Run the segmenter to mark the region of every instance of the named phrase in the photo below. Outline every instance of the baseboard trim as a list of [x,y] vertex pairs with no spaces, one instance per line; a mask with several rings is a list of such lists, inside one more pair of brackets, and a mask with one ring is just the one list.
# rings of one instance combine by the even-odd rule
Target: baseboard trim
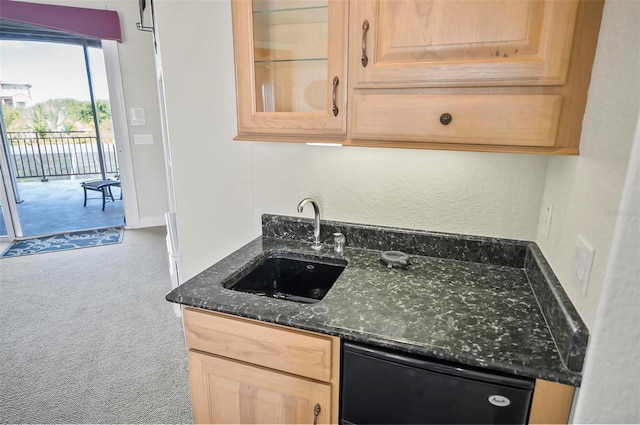
[[158,216],[154,217],[149,217],[139,218],[139,219],[136,225],[128,225],[124,228],[130,229],[143,228],[163,226],[166,226],[166,224],[164,216]]

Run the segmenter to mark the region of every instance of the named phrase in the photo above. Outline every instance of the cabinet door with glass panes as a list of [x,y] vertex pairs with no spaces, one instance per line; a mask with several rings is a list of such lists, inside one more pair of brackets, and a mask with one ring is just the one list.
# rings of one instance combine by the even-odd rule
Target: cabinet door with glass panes
[[238,140],[267,140],[312,141],[309,136],[316,140],[345,138],[346,130],[346,62],[347,2],[342,0],[232,0],[238,118]]

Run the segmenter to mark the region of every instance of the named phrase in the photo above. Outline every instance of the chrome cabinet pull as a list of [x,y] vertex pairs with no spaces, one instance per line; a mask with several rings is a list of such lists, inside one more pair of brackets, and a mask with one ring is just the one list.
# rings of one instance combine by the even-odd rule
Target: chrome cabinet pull
[[339,79],[336,75],[333,80],[332,102],[333,104],[332,110],[334,116],[337,116],[339,112],[336,101],[337,92],[337,88],[339,84]]
[[366,67],[368,63],[368,58],[366,54],[366,35],[368,31],[369,27],[369,23],[368,20],[364,20],[364,21],[362,25],[362,55],[361,62],[363,67]]
[[314,407],[314,418],[313,425],[317,425],[317,422],[318,416],[321,410],[321,408],[320,404],[316,403]]

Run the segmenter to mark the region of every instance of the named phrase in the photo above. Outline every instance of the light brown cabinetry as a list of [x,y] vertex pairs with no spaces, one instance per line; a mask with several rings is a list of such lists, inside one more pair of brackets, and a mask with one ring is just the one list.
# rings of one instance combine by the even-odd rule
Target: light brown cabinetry
[[198,423],[298,423],[338,423],[339,362],[340,344],[338,338],[317,334],[220,314],[187,308],[183,313],[188,354],[189,373],[194,421]]
[[560,0],[554,1],[526,0],[452,1],[440,0],[360,0],[350,2],[350,92],[349,139],[353,145],[553,153],[577,153],[583,116],[602,9],[601,1]]
[[[356,90],[352,99],[353,118],[351,127],[353,144],[358,144],[358,139],[394,142],[391,147],[397,142],[409,148],[415,142],[419,148],[421,142],[430,143],[469,143],[489,145],[515,145],[554,146],[563,96],[530,94],[513,95],[460,93],[456,94],[428,93],[362,93]],[[443,124],[440,120],[448,116],[449,123]]]
[[433,87],[561,84],[565,81],[567,62],[571,46],[578,0],[539,1],[535,0],[493,0],[487,1],[461,0],[360,0],[351,2],[351,36],[353,48],[361,47],[363,57],[369,57],[368,63],[357,57],[360,61],[351,63],[354,88],[369,87]]
[[344,139],[346,132],[346,102],[347,90],[346,53],[347,21],[348,2],[334,0],[232,0],[235,57],[239,140],[309,140],[310,136],[319,139],[337,137]]
[[529,419],[529,424],[568,424],[575,388],[568,385],[537,379],[535,385]]
[[[238,107],[238,140],[312,141],[325,139],[355,146],[367,146],[564,154],[577,154],[604,0],[307,0],[232,0],[233,11]],[[333,77],[338,77],[339,83],[333,91]],[[340,113],[333,117],[333,103]]]

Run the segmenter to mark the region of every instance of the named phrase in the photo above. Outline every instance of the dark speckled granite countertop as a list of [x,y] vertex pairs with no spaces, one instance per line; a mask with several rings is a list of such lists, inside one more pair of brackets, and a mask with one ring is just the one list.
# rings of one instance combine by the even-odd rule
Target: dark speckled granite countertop
[[[167,300],[186,305],[338,336],[346,340],[353,340],[527,377],[543,379],[578,386],[588,335],[585,327],[535,244],[529,242],[467,236],[323,221],[321,239],[330,242],[333,231],[342,231],[348,239],[343,255],[336,254],[328,244],[319,252],[310,249],[311,221],[304,219],[263,215],[263,236],[256,239],[167,294]],[[344,258],[350,262],[323,300],[314,304],[304,304],[234,291],[223,287],[222,282],[247,270],[257,257],[274,250]],[[381,251],[401,249],[411,255],[411,265],[408,269],[388,268],[379,261]]]

